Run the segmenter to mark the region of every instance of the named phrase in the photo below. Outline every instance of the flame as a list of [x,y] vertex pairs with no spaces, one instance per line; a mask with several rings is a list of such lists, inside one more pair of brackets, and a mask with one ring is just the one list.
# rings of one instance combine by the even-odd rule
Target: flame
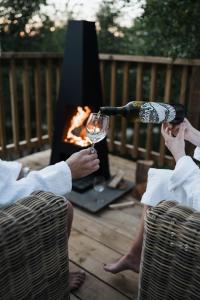
[[[79,106],[77,108],[77,112],[72,118],[70,126],[64,138],[64,142],[66,142],[78,145],[84,147],[90,145],[91,143],[89,139],[86,135],[86,130],[84,125],[83,125],[86,120],[88,117],[91,111],[91,109],[87,106],[86,106],[83,108]],[[73,134],[77,132],[79,133],[77,134]]]

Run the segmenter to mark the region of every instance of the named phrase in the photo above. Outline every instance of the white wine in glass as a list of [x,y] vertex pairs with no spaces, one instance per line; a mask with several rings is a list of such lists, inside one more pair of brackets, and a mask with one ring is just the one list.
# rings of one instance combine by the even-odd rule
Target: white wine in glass
[[109,126],[109,118],[108,116],[97,113],[91,113],[87,121],[86,128],[87,136],[91,142],[92,152],[95,152],[94,148],[94,144],[104,139],[107,134]]

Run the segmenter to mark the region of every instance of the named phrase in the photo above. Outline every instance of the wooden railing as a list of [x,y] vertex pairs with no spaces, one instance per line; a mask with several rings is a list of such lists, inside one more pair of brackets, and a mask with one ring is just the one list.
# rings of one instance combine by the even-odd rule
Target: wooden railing
[[2,157],[7,157],[11,154],[20,155],[26,151],[34,151],[34,149],[40,149],[43,145],[51,142],[53,128],[53,112],[59,87],[62,58],[62,55],[58,55],[53,53],[3,53],[0,58],[0,146],[1,144],[0,153]]
[[[0,157],[7,157],[11,154],[19,156],[30,151],[39,150],[43,145],[51,143],[53,127],[53,117],[55,104],[59,88],[62,59],[62,55],[53,53],[3,53],[0,58]],[[184,104],[190,115],[198,112],[196,106],[193,113],[194,101],[193,97],[195,85],[191,84],[200,65],[200,60],[177,59],[173,60],[169,58],[136,56],[112,55],[100,54],[100,69],[102,81],[103,97],[104,104],[115,106],[123,105],[131,100],[160,101],[168,103],[175,102]],[[173,163],[171,156],[166,154],[164,142],[160,135],[160,126],[144,125],[137,121],[116,118],[112,116],[108,140],[110,151],[125,156],[129,156],[135,159],[142,158],[153,159],[160,165]]]

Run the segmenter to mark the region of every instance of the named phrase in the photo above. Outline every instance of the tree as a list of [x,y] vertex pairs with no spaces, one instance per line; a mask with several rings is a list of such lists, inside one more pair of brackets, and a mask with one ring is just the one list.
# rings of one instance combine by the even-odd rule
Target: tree
[[120,14],[119,10],[114,7],[114,1],[104,0],[101,5],[99,10],[97,14],[97,19],[99,26],[97,27],[98,33],[98,38],[99,50],[100,52],[109,53],[120,53],[120,49],[119,44],[123,36],[121,29],[118,23],[117,22],[117,18],[118,18]]
[[[100,25],[99,39],[100,51],[104,52],[113,53],[162,56],[196,58],[200,56],[200,17],[200,1],[196,0],[146,0],[145,5],[143,0],[138,0],[141,4],[144,11],[143,15],[135,19],[132,26],[128,28],[122,27],[119,24],[118,20],[121,13],[121,8],[117,6],[115,1],[104,0],[104,1],[97,15]],[[120,2],[122,6],[134,5],[134,1],[128,1],[124,0]],[[116,29],[113,31],[109,29]]]
[[119,1],[111,0],[103,0],[100,6],[100,8],[97,14],[97,18],[98,26],[97,25],[98,32],[99,48],[100,52],[109,53],[114,53],[127,54],[127,46],[129,45],[127,33],[127,28],[121,25],[120,18],[126,18],[124,10],[128,10],[135,7],[138,2],[137,0],[123,0]]
[[55,27],[54,21],[46,14],[41,12],[41,5],[46,5],[48,0],[37,0],[33,1],[25,0],[0,0],[0,47],[2,51],[49,51],[50,48],[52,52],[53,51],[62,51],[64,47],[64,35],[65,27]]
[[32,19],[33,15],[39,13],[40,8],[40,4],[46,4],[46,0],[27,1],[25,0],[2,0],[0,4],[0,15],[1,25],[0,29],[1,35],[1,44],[2,50],[11,51],[20,49],[21,43],[28,43],[31,38],[35,35],[36,31],[35,23]]
[[139,33],[139,37],[144,40],[145,48],[144,46],[143,54],[176,57],[198,58],[200,54],[200,20],[199,16],[200,12],[200,2],[197,0],[162,0],[164,1],[156,0],[147,0],[144,9],[144,14],[137,21],[134,31]]

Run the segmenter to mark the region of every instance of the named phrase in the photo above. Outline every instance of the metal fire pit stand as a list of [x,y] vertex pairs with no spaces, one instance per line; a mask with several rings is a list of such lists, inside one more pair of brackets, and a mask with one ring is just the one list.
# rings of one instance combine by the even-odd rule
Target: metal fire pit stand
[[115,189],[105,186],[105,190],[101,192],[97,192],[92,188],[86,191],[81,193],[76,191],[73,191],[67,194],[66,196],[69,201],[83,209],[84,209],[92,213],[96,213],[115,201],[131,190],[134,186],[134,183],[130,181],[126,180],[124,180],[124,185],[123,183],[124,188],[122,189],[115,188]]

